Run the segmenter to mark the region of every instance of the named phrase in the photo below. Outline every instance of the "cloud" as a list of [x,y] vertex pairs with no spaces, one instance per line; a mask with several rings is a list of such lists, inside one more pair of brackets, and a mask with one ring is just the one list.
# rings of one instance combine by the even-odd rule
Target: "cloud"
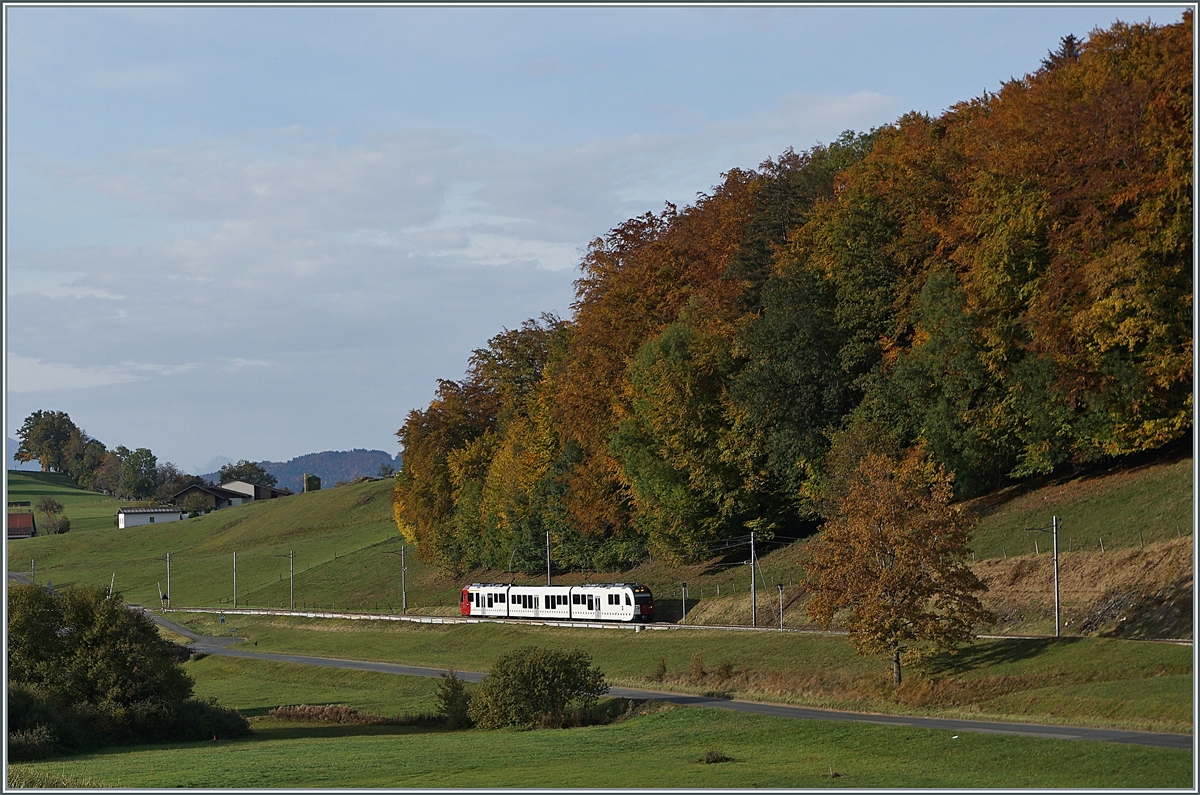
[[76,272],[59,272],[40,270],[29,268],[10,268],[8,272],[8,295],[15,296],[30,293],[34,293],[51,298],[96,298],[112,300],[122,300],[124,296],[115,294],[101,287],[91,285],[87,274]]
[[82,367],[66,364],[44,362],[40,360],[16,355],[10,352],[7,356],[7,391],[11,393],[22,393],[80,389],[126,383],[137,380],[137,376],[130,373],[123,368],[110,366]]

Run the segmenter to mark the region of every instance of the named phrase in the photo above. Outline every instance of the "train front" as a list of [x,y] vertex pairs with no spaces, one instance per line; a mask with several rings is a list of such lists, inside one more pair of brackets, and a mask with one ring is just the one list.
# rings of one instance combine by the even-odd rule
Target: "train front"
[[634,621],[650,622],[654,620],[654,607],[652,594],[649,588],[644,585],[637,585],[633,587],[634,603]]

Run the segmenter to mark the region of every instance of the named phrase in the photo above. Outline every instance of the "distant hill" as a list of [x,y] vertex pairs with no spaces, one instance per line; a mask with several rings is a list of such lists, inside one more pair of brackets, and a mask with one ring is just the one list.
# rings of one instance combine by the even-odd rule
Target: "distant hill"
[[[331,487],[337,483],[365,476],[378,476],[382,465],[386,464],[396,470],[400,469],[401,455],[393,457],[383,450],[354,449],[347,451],[328,451],[303,455],[284,462],[260,461],[259,465],[276,478],[279,486],[298,492],[302,490],[302,476],[306,474],[315,475],[321,478],[323,488]],[[216,482],[218,478],[217,472],[200,475],[206,480]]]
[[19,446],[19,441],[6,436],[8,456],[6,469],[12,471],[40,471],[41,467],[39,462],[35,460],[30,462],[19,462],[12,458]]

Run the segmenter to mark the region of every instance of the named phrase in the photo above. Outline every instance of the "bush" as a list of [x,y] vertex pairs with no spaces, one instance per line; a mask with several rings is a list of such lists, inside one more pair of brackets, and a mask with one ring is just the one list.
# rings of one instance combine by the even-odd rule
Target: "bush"
[[355,708],[344,705],[320,705],[312,706],[303,704],[296,706],[282,706],[269,710],[268,716],[279,720],[292,721],[309,721],[340,724],[370,724],[385,723],[386,719],[380,716],[366,714]]
[[664,656],[660,658],[651,676],[652,681],[663,682],[667,672],[667,664]]
[[42,723],[28,730],[10,731],[8,735],[8,755],[10,760],[23,761],[46,758],[58,754],[57,740],[50,728]]
[[468,717],[480,728],[529,727],[541,725],[561,725],[571,705],[582,711],[590,709],[608,689],[601,670],[591,667],[591,656],[580,650],[566,652],[527,645],[499,658],[469,701]]
[[178,663],[189,656],[186,649],[163,639],[146,614],[129,610],[116,595],[110,599],[102,588],[73,588],[56,595],[36,586],[14,586],[9,589],[8,640],[8,726],[10,746],[15,742],[21,754],[77,752],[115,744],[180,741],[242,736],[249,732],[249,724],[237,711],[218,706],[215,700],[192,699],[192,680]]
[[452,670],[443,675],[437,691],[438,713],[444,717],[446,726],[451,729],[468,728],[473,724],[468,711],[470,698],[466,691],[464,681],[457,678],[456,673]]

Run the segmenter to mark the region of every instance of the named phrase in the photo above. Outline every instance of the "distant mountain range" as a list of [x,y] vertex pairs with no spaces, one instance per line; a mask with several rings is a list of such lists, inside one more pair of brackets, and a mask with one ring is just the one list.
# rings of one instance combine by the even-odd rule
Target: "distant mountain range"
[[[261,461],[256,462],[278,480],[278,485],[296,492],[302,491],[302,478],[304,474],[316,475],[321,478],[323,488],[331,487],[337,483],[365,476],[378,477],[382,466],[387,465],[398,471],[401,465],[401,455],[393,457],[383,450],[354,449],[347,451],[328,451],[303,455],[284,462]],[[218,481],[218,472],[213,472],[199,476],[214,483]]]

